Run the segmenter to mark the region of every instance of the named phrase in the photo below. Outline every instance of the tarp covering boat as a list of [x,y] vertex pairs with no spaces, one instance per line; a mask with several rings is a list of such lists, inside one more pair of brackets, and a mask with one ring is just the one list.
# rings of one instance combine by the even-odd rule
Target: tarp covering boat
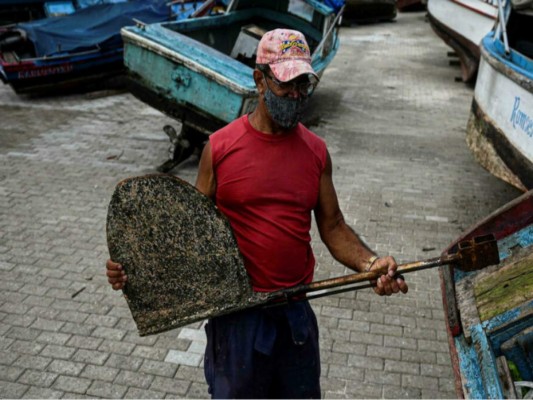
[[169,8],[163,0],[134,0],[127,2],[112,4],[99,4],[79,11],[71,15],[60,18],[48,18],[31,22],[18,24],[18,28],[24,31],[28,40],[34,44],[36,56],[41,57],[67,52],[77,51],[90,48],[94,48],[95,44],[106,44],[111,45],[114,41],[121,43],[120,31],[122,27],[135,24],[132,20],[136,19],[146,23],[151,23],[163,21],[169,17]]

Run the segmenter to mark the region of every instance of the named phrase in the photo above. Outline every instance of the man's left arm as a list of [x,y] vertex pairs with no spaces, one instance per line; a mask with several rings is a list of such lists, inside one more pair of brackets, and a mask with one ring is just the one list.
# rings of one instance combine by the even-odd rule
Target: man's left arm
[[373,290],[380,295],[388,295],[401,291],[405,294],[408,290],[407,285],[403,279],[394,279],[397,267],[396,261],[390,256],[373,259],[375,253],[369,248],[346,222],[338,204],[338,200],[332,179],[332,166],[331,159],[328,152],[326,167],[321,177],[318,203],[314,211],[318,228],[321,238],[335,259],[352,270],[359,272],[384,267],[388,267],[388,273],[380,277],[377,281],[377,287]]

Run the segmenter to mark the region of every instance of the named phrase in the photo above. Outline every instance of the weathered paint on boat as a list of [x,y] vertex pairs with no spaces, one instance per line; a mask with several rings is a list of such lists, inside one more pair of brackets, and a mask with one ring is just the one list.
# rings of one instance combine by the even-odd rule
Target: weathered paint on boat
[[[482,59],[469,121],[467,127],[467,142],[477,161],[493,174],[523,191],[533,188],[533,59],[533,52],[527,56],[521,53],[511,46],[508,54],[501,38],[495,37],[496,33],[492,32],[482,41]],[[509,28],[514,21],[523,22],[510,18]],[[533,43],[533,35],[529,35],[529,43]],[[529,17],[528,27],[533,21],[533,17]]]
[[[465,310],[463,305],[468,296],[469,285],[463,285],[467,280],[475,281],[476,275],[484,272],[464,273],[458,270],[452,271],[444,267],[441,271],[441,282],[452,363],[455,375],[457,395],[460,398],[504,398],[515,387],[509,387],[506,380],[502,380],[498,368],[503,356],[514,357],[515,364],[520,364],[520,360],[527,361],[523,351],[514,345],[514,354],[505,348],[513,338],[522,332],[526,334],[533,326],[533,293],[524,291],[522,295],[524,300],[521,304],[486,320],[477,320],[471,317],[471,310]],[[477,224],[450,245],[444,254],[454,253],[460,241],[493,232],[497,240],[501,262],[498,267],[492,267],[491,273],[498,273],[502,265],[509,263],[512,258],[530,258],[533,253],[533,191],[529,191],[492,214]],[[524,379],[529,379],[533,367],[530,363],[522,364],[520,371]]]
[[260,2],[258,7],[246,6],[246,1],[239,1],[239,8],[223,15],[171,23],[153,24],[141,27],[129,27],[121,30],[125,46],[125,64],[132,77],[131,90],[137,97],[197,131],[207,135],[253,109],[257,101],[257,92],[253,78],[253,59],[247,64],[231,56],[232,49],[243,27],[253,23],[264,31],[280,27],[295,29],[304,33],[313,52],[324,36],[330,33],[331,37],[312,57],[313,68],[321,75],[336,53],[339,43],[334,23],[336,15],[331,8],[314,0],[307,0],[303,3],[303,9],[310,14],[308,20],[291,15],[287,10],[289,1],[271,2]]
[[480,58],[479,45],[484,36],[493,28],[497,15],[497,0],[429,0],[427,5],[430,24],[436,34],[457,53],[461,63],[462,76],[463,82],[471,82],[475,80]]

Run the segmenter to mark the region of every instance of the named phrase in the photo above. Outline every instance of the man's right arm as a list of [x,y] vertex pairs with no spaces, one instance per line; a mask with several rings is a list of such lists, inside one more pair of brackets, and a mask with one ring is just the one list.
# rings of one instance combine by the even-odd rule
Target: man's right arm
[[212,161],[211,146],[209,140],[203,149],[199,165],[198,173],[196,181],[196,188],[202,193],[212,199],[214,199],[216,191],[216,184],[215,175],[213,170]]

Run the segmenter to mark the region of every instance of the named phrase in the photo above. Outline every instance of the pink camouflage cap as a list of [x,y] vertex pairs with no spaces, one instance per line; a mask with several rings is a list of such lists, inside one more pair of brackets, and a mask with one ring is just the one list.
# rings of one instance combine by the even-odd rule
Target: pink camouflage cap
[[303,34],[298,31],[286,29],[275,29],[264,34],[259,43],[257,52],[256,61],[257,64],[268,64],[277,79],[282,82],[286,82],[304,74],[312,74],[318,81],[318,77],[311,65],[311,56],[309,47]]

